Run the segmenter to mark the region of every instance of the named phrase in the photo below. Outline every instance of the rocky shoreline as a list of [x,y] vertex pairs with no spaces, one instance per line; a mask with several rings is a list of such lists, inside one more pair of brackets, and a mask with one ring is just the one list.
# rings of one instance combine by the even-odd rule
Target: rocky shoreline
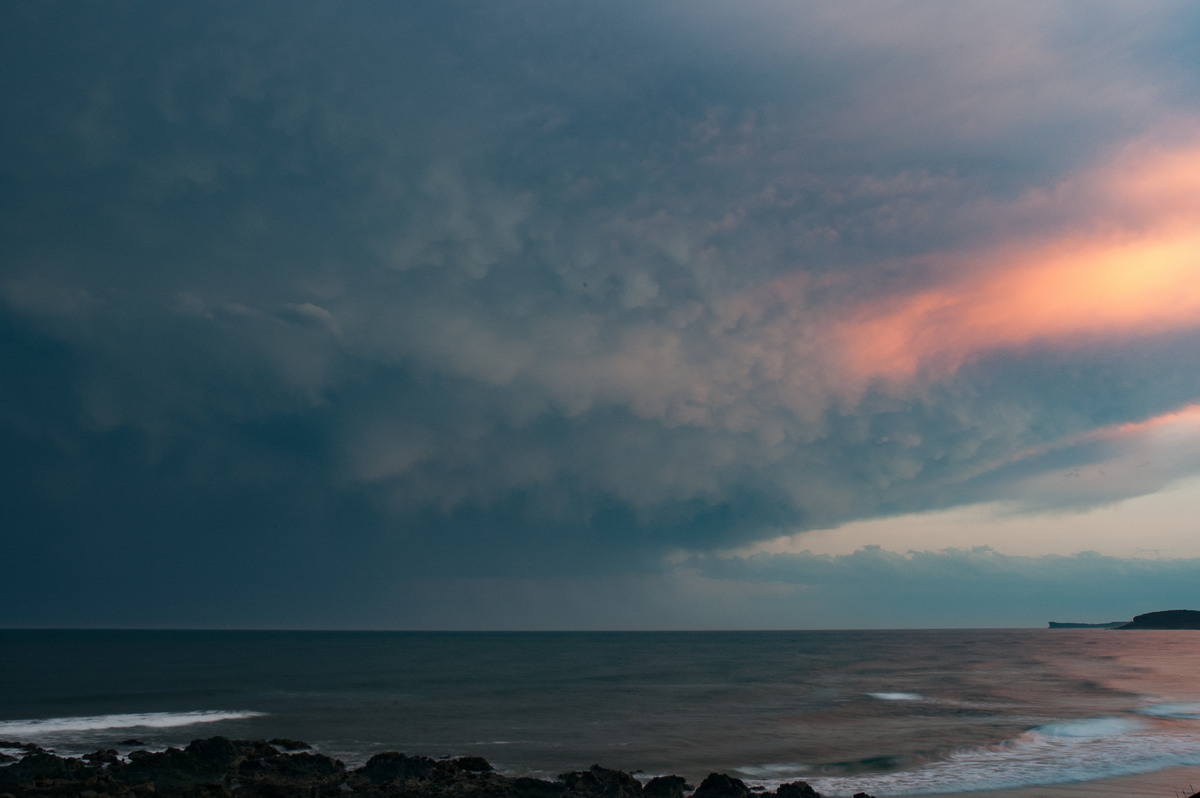
[[[341,761],[312,751],[304,742],[279,738],[265,740],[236,740],[216,737],[194,740],[187,747],[155,752],[135,748],[123,756],[115,749],[100,750],[79,758],[60,756],[32,744],[0,741],[0,748],[23,750],[23,756],[0,759],[0,798],[143,798],[163,796],[192,798],[346,798],[353,795],[380,798],[706,798],[820,798],[806,782],[786,783],[773,792],[751,787],[727,774],[711,773],[695,788],[679,776],[658,776],[643,783],[632,774],[595,765],[588,770],[563,773],[555,780],[507,776],[496,772],[484,758],[472,756],[440,760],[391,752],[377,754],[359,768],[348,769]],[[862,792],[854,798],[872,798]],[[131,739],[121,744],[139,745]]]

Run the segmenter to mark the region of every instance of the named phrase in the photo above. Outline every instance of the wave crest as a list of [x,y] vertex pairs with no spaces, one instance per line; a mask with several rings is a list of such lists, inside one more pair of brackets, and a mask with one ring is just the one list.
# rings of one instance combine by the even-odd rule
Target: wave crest
[[92,716],[0,721],[0,736],[7,737],[35,736],[52,733],[93,731],[98,730],[136,728],[170,728],[197,724],[264,716],[265,713],[250,711],[205,710],[201,711],[171,713],[167,712],[118,714]]

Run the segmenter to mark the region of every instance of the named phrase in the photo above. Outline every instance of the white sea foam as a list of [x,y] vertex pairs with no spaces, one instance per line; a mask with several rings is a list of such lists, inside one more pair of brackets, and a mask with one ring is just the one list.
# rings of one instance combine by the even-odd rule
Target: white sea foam
[[780,783],[802,777],[812,769],[808,766],[800,763],[775,763],[740,767],[736,769],[738,773],[752,779],[778,781]]
[[863,791],[873,794],[902,795],[950,793],[1090,781],[1094,779],[1151,772],[1178,765],[1200,765],[1200,752],[1190,735],[1161,733],[1131,719],[1106,717],[1063,721],[1038,727],[997,745],[963,749],[937,760],[911,769],[882,774],[866,774],[856,777],[806,778],[819,793],[832,796],[850,795]]
[[1134,710],[1140,714],[1156,717],[1179,719],[1200,719],[1200,703],[1162,703],[1153,704]]
[[1002,710],[1011,708],[1015,705],[1010,703],[990,701],[967,701],[948,698],[935,698],[920,693],[893,691],[889,692],[869,692],[864,694],[868,697],[883,701],[906,702],[920,702],[958,708],[986,710]]
[[153,728],[168,728],[262,716],[264,712],[207,710],[206,711],[145,713],[0,721],[0,737],[30,738],[48,734],[116,729]]
[[1117,717],[1104,717],[1067,720],[1036,727],[1036,732],[1049,737],[1093,738],[1125,735],[1143,728],[1143,724],[1133,719]]

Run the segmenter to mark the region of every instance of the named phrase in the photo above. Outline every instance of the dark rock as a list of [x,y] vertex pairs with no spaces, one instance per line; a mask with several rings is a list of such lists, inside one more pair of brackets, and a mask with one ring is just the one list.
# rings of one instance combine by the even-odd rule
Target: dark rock
[[164,788],[179,788],[208,783],[220,783],[235,754],[227,757],[225,751],[217,750],[220,746],[203,746],[205,755],[197,755],[194,751],[169,748],[161,752],[130,752],[130,763],[112,770],[112,779],[124,784],[152,783],[160,790]]
[[[496,773],[487,759],[471,756],[442,761],[390,752],[374,755],[364,766],[348,773],[342,762],[316,752],[284,753],[262,740],[196,739],[184,748],[170,748],[160,752],[133,750],[125,762],[114,749],[99,750],[79,760],[37,750],[0,769],[0,798],[54,798],[61,795],[71,798],[347,798],[354,793],[369,798],[685,798],[690,787],[678,776],[659,776],[644,786],[631,774],[594,765],[587,770],[564,773],[558,781],[511,777]],[[750,798],[752,792],[738,779],[715,773],[705,779],[693,798]],[[781,798],[820,798],[802,782],[780,788]],[[276,737],[278,745],[295,742]]]
[[512,790],[509,794],[523,798],[562,798],[565,791],[564,785],[560,782],[552,782],[540,779],[528,777],[520,777],[510,781]]
[[223,767],[227,766],[237,759],[240,753],[238,747],[229,739],[222,736],[218,736],[210,738],[193,740],[182,750],[197,762],[207,765]]
[[693,794],[692,798],[747,798],[751,796],[751,792],[743,781],[725,774],[710,773]]
[[1188,610],[1169,610],[1138,615],[1130,622],[1118,628],[1123,629],[1158,629],[1162,630],[1181,629],[1196,630],[1200,629],[1200,611]]
[[227,766],[236,760],[253,757],[272,757],[281,753],[275,748],[262,740],[233,740],[218,736],[211,738],[194,740],[183,750],[202,762]]
[[[180,789],[172,791],[167,794],[183,798],[232,798],[233,794],[230,788],[219,782],[205,782],[196,784]],[[281,794],[278,798],[285,798]]]
[[[126,785],[151,783],[158,791],[166,789],[176,792],[196,793],[196,798],[202,795],[219,795],[236,771],[239,765],[248,761],[270,761],[277,757],[285,756],[272,746],[261,740],[233,740],[219,736],[210,738],[193,740],[185,749],[169,748],[164,752],[131,751],[128,764],[111,763],[109,767],[113,781]],[[269,778],[264,780],[274,783],[279,780]]]
[[311,745],[302,741],[286,738],[277,737],[267,741],[272,745],[287,751],[294,751],[312,749]]
[[[409,756],[396,752],[384,752],[373,756],[361,767],[352,771],[352,775],[363,778],[374,784],[415,781],[428,779],[437,772],[439,763],[432,759],[422,756]],[[451,768],[448,764],[443,767]]]
[[142,741],[135,738],[130,738],[120,741],[118,744],[122,746],[144,746],[147,744]]
[[319,792],[336,788],[345,781],[347,775],[343,764],[339,761],[320,754],[301,753],[297,754],[278,754],[272,757],[247,759],[241,762],[236,771],[237,779],[264,796],[278,792],[282,795],[294,795],[301,790]]
[[0,784],[15,785],[44,780],[62,781],[67,780],[78,780],[87,778],[89,768],[83,761],[73,758],[63,758],[46,752],[36,751],[27,754],[18,761],[0,769]]
[[83,755],[83,759],[95,765],[112,764],[119,763],[119,753],[114,749],[106,749]]
[[776,791],[777,798],[820,798],[819,794],[806,782],[801,781],[782,784]]
[[875,797],[863,792],[854,794],[853,798],[873,798]]
[[588,771],[574,771],[562,774],[559,778],[564,782],[571,793],[596,798],[641,798],[643,791],[641,783],[631,775],[622,771],[604,768],[594,764]]
[[686,782],[684,778],[676,775],[668,775],[652,778],[643,788],[643,795],[652,798],[683,798],[685,791],[693,789]]
[[460,771],[475,772],[491,772],[494,770],[492,766],[485,758],[477,756],[466,756],[451,760],[451,764]]

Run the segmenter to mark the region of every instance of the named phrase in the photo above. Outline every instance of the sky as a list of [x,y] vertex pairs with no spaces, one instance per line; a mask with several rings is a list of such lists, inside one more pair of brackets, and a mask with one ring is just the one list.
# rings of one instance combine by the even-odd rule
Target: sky
[[1200,602],[1200,4],[1050,0],[454,2],[114,2],[0,2],[0,538],[6,563],[0,594],[8,626],[433,629],[724,629],[1044,626],[1048,620],[1104,622]]

